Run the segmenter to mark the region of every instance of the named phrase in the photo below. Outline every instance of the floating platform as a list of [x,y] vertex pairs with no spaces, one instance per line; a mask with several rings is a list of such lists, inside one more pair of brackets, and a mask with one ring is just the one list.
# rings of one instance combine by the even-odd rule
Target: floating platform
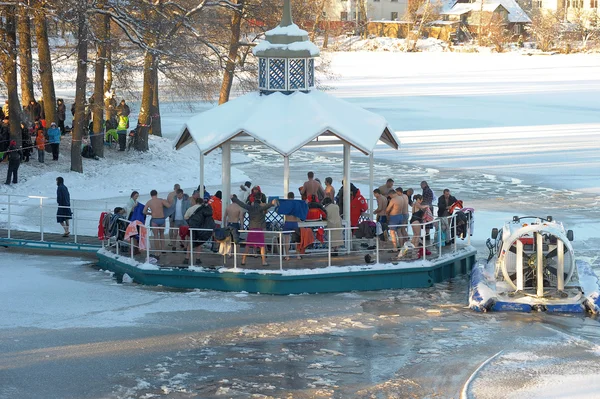
[[[476,262],[476,249],[471,246],[466,246],[454,252],[446,253],[441,256],[426,260],[402,261],[391,263],[367,264],[359,264],[340,266],[314,267],[319,262],[309,258],[298,260],[293,264],[286,262],[286,270],[262,269],[234,268],[226,267],[213,268],[196,266],[185,268],[170,266],[159,266],[116,254],[106,249],[102,249],[97,252],[99,267],[121,275],[127,274],[137,283],[148,285],[190,289],[198,289],[283,295],[309,293],[328,293],[410,288],[425,288],[460,275],[469,274]],[[359,261],[360,257],[354,257],[354,262]],[[313,267],[309,269],[300,267]]]

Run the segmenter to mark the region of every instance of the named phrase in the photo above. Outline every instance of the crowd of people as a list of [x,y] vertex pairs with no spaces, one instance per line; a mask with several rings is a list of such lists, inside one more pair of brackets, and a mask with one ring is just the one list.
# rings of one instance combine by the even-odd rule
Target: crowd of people
[[[325,178],[325,187],[310,171],[306,181],[298,190],[298,196],[293,192],[289,192],[285,199],[274,198],[269,201],[259,186],[247,181],[228,199],[223,199],[221,190],[212,195],[199,187],[189,196],[177,183],[165,199],[159,197],[156,190],[150,191],[151,199],[145,204],[138,204],[139,193],[134,191],[122,212],[128,220],[144,224],[146,216],[151,216],[150,225],[154,237],[151,241],[151,256],[159,261],[161,255],[171,251],[183,250],[187,254],[183,264],[188,263],[192,254],[198,265],[202,263],[199,255],[204,244],[213,242],[212,250],[216,252],[215,241],[231,237],[234,246],[239,242],[239,230],[248,230],[240,264],[245,265],[247,257],[254,248],[260,256],[263,265],[267,266],[265,235],[269,210],[274,207],[277,214],[283,217],[283,223],[277,227],[283,231],[283,255],[285,260],[290,260],[290,244],[304,239],[303,234],[313,234],[312,228],[301,228],[301,222],[319,221],[330,230],[328,238],[332,242],[333,256],[337,256],[338,247],[343,245],[342,226],[344,195],[342,186],[336,194],[331,177]],[[377,206],[374,212],[377,221],[389,235],[392,251],[396,251],[410,240],[415,247],[420,245],[422,224],[433,221],[433,207],[436,197],[426,181],[421,182],[422,194],[415,194],[413,188],[394,187],[394,180],[390,178],[385,184],[373,191]],[[357,187],[351,184],[350,193],[350,222],[354,234],[365,220],[369,204]],[[445,189],[442,196],[437,198],[438,218],[450,216],[456,200],[450,193],[450,189]],[[295,254],[297,259],[301,259],[306,247],[299,245]],[[164,234],[169,219],[169,234],[166,238]],[[248,217],[248,226],[243,225],[246,213]],[[412,239],[407,230],[407,225],[412,228]],[[231,254],[230,246],[223,255]]]
[[[56,104],[57,121],[47,121],[44,109],[43,100],[32,100],[20,111],[21,123],[20,121],[21,141],[20,146],[10,133],[9,104],[7,99],[0,110],[0,162],[8,161],[6,185],[18,183],[18,170],[21,162],[29,162],[31,156],[36,150],[38,163],[45,163],[45,152],[51,153],[53,161],[58,161],[59,157],[61,137],[70,132],[69,127],[65,126],[66,114],[66,106],[62,98],[58,98]],[[118,138],[120,151],[125,151],[127,133],[129,122],[130,108],[123,99],[118,106],[114,91],[108,101],[107,113],[104,127],[107,131],[113,128]],[[88,130],[85,135],[92,131],[93,118],[92,107],[94,100],[91,96],[85,107],[85,125]],[[88,144],[82,144],[82,155],[88,158],[96,158],[92,147]],[[71,112],[74,119],[75,113],[75,104],[72,104]]]

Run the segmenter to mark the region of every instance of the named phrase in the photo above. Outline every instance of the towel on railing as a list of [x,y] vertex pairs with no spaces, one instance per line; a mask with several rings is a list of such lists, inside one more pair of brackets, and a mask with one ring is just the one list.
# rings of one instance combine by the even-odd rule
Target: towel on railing
[[[148,230],[144,225],[144,224],[139,221],[132,221],[128,226],[125,232],[125,240],[130,242],[131,237],[135,236],[139,234],[138,245],[140,250],[144,250],[147,249],[146,245]],[[137,226],[145,227],[138,230]]]
[[102,212],[100,216],[98,227],[98,239],[100,240],[104,240],[108,238],[105,233],[104,222],[105,217],[108,215],[108,212]]
[[299,253],[303,254],[308,246],[314,243],[315,239],[313,232],[311,228],[300,228],[300,242],[298,246]]

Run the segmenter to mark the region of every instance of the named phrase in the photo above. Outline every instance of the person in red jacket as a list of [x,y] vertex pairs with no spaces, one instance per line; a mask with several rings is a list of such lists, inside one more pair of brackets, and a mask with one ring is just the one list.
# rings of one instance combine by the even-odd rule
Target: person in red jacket
[[358,188],[357,188],[351,192],[351,206],[350,219],[352,227],[358,227],[360,215],[368,210],[368,206],[367,202],[363,196]]

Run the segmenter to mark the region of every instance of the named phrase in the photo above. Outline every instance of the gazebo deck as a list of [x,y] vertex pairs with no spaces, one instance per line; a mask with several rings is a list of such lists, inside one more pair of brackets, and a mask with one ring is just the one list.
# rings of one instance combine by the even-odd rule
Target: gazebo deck
[[[238,271],[249,270],[263,270],[276,271],[281,269],[286,270],[313,269],[325,268],[331,266],[354,266],[365,265],[365,255],[369,254],[374,262],[376,258],[375,249],[371,250],[364,248],[349,254],[340,251],[339,256],[331,256],[331,264],[329,261],[327,252],[311,252],[301,255],[302,259],[298,259],[293,251],[290,255],[290,260],[280,259],[279,254],[267,254],[268,265],[263,267],[260,255],[248,254],[245,265],[241,265],[241,254],[237,253],[237,261],[235,265],[233,256],[224,256],[206,249],[198,255],[194,254],[194,267],[217,268],[224,267],[230,269],[237,267]],[[184,269],[190,266],[189,261],[184,263],[184,259],[190,256],[182,251],[170,251],[160,252],[160,258],[155,264],[162,269],[173,268]],[[379,257],[379,263],[396,263],[400,262],[408,264],[420,260],[416,256],[416,250],[401,259],[397,259],[397,253],[393,253],[385,248],[380,248]],[[426,255],[426,260],[434,261],[438,260],[438,249],[430,248],[431,255]],[[146,252],[132,256],[139,263],[146,263]],[[442,247],[442,256],[453,252],[453,246]],[[121,252],[122,256],[131,257],[130,252]],[[198,256],[203,264],[195,263]],[[462,248],[466,246],[459,243],[458,248]]]
[[[396,255],[383,248],[380,252],[379,262],[375,263],[376,257],[375,250],[361,248],[359,252],[332,257],[330,265],[327,253],[307,253],[300,259],[293,258],[280,264],[279,254],[268,257],[269,266],[262,266],[260,257],[248,256],[245,265],[241,265],[241,255],[237,255],[237,268],[233,268],[233,258],[210,252],[201,253],[202,265],[183,265],[184,253],[162,253],[157,263],[146,263],[147,253],[132,256],[129,252],[114,253],[115,247],[98,250],[98,266],[121,275],[128,274],[135,282],[148,285],[159,285],[177,288],[202,289],[285,295],[291,294],[363,291],[390,289],[430,287],[434,284],[469,272],[475,262],[476,250],[463,242],[454,252],[454,246],[443,247],[441,257],[434,250],[425,260],[418,259],[414,250],[401,260],[392,259]],[[365,254],[371,254],[372,264],[365,261]]]

